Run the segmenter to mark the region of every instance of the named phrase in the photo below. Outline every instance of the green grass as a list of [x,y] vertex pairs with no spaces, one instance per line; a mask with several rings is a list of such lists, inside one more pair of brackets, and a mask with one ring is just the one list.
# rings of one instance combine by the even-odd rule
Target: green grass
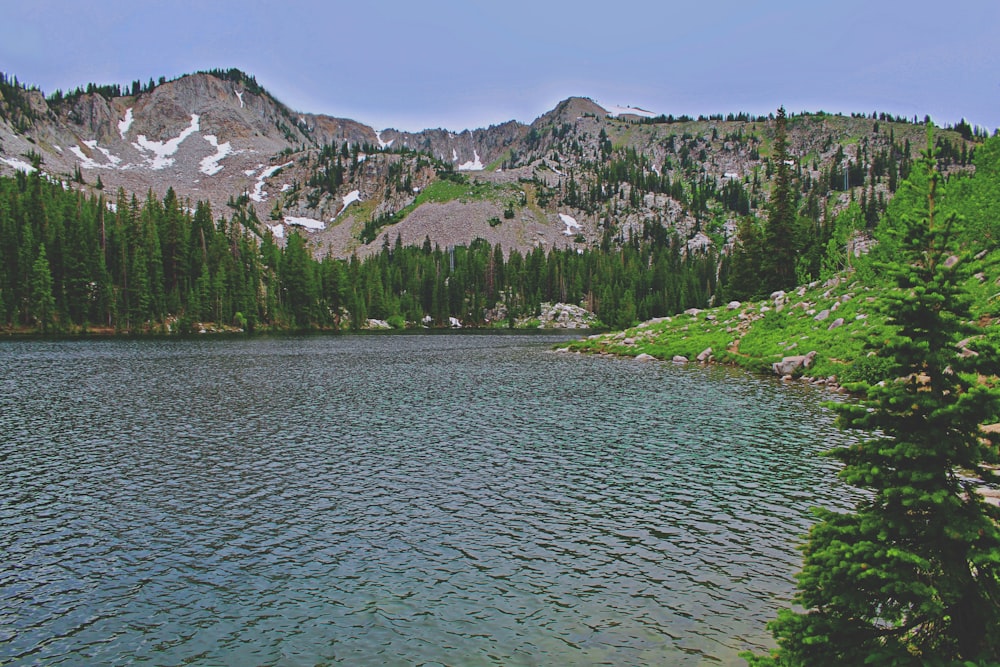
[[[786,295],[786,302],[779,310],[771,300],[744,303],[733,311],[724,306],[706,310],[694,315],[681,314],[659,322],[653,321],[624,331],[575,342],[570,345],[571,350],[633,356],[644,353],[666,361],[677,355],[693,360],[705,349],[712,348],[714,360],[770,373],[772,363],[786,356],[803,355],[814,350],[818,353],[813,366],[805,371],[809,376],[822,377],[833,375],[852,381],[852,368],[856,360],[866,358],[865,341],[884,332],[884,322],[870,299],[876,293],[856,283],[841,283],[831,288],[820,284]],[[831,312],[826,319],[817,322],[816,317],[823,309]],[[843,325],[830,330],[830,325],[838,318],[843,318]]]
[[364,243],[369,235],[368,243],[377,236],[380,229],[402,221],[421,205],[428,203],[447,203],[453,201],[469,202],[474,201],[494,201],[517,208],[524,191],[519,184],[496,184],[486,181],[470,181],[461,176],[458,179],[446,178],[434,181],[424,188],[417,196],[412,203],[389,216],[376,221],[374,217],[374,207],[367,211],[367,218],[362,218],[358,214],[358,219],[364,220],[362,227],[356,230],[352,229],[352,233]]
[[[744,303],[732,311],[726,306],[705,310],[695,315],[680,314],[660,321],[654,320],[621,332],[604,334],[573,342],[568,347],[573,351],[630,356],[646,353],[665,361],[679,354],[693,361],[705,348],[712,348],[715,362],[742,366],[754,371],[772,374],[771,364],[785,357],[817,351],[813,365],[800,373],[817,378],[836,376],[840,383],[874,383],[889,377],[891,370],[887,362],[871,353],[872,344],[890,338],[891,329],[881,311],[882,289],[862,282],[857,274],[849,274],[832,283],[817,283],[788,292],[779,311],[772,299]],[[966,286],[972,298],[975,318],[983,327],[983,334],[995,340],[1000,338],[1000,298],[998,276],[1000,261],[994,261],[991,270],[980,279],[972,278]],[[817,320],[816,316],[824,310],[830,311],[825,319]],[[831,324],[840,317],[843,325],[831,329]],[[1000,260],[1000,250],[993,255]]]

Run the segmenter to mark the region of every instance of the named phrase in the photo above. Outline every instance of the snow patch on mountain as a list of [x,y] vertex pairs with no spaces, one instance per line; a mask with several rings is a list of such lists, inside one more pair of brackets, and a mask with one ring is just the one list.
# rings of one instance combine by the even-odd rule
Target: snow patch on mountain
[[161,170],[175,163],[172,157],[177,151],[181,143],[192,134],[200,130],[199,115],[191,113],[191,121],[189,126],[183,130],[179,136],[162,142],[148,140],[145,135],[139,135],[133,144],[139,151],[153,153],[153,157],[149,159],[149,165],[154,170]]
[[343,209],[353,202],[360,201],[360,194],[359,190],[354,190],[349,193],[343,197]]
[[118,127],[120,135],[123,140],[126,138],[126,135],[134,120],[132,107],[126,110],[124,118],[118,122]]
[[72,153],[78,157],[81,162],[80,166],[85,169],[93,169],[100,168],[101,165],[97,164],[92,158],[83,153],[82,149],[78,144],[69,149]]
[[642,109],[638,107],[613,105],[615,106],[607,107],[608,115],[612,116],[631,115],[648,118],[654,118],[660,115],[650,111]]
[[305,217],[285,216],[284,219],[285,224],[302,227],[312,231],[316,231],[325,229],[325,223],[321,221]]
[[575,218],[567,214],[560,213],[559,216],[562,222],[566,225],[566,229],[564,230],[563,234],[567,236],[572,236],[576,232],[573,230],[580,230],[582,227]]
[[234,92],[238,98],[240,103],[240,108],[245,108],[244,100],[243,99],[243,95],[245,91],[238,91],[234,90]]
[[394,141],[394,139],[387,142],[381,139],[381,131],[376,131],[376,138],[378,142],[380,148],[384,150],[390,147]]
[[101,147],[98,145],[96,140],[83,141],[85,145],[92,150],[96,150],[103,154],[109,163],[108,165],[97,165],[114,168],[121,163],[121,158],[112,154],[107,148]]
[[216,153],[202,159],[200,163],[200,171],[207,175],[213,175],[221,171],[224,167],[218,163],[232,152],[231,143],[227,142],[219,144],[216,135],[204,135],[204,139],[216,149]]
[[21,160],[14,158],[9,159],[5,158],[0,158],[0,161],[8,165],[14,169],[26,173],[31,173],[36,171],[35,167]]
[[474,160],[463,163],[457,167],[459,171],[480,171],[484,169],[484,167],[477,152],[474,150]]
[[249,195],[250,199],[256,202],[262,202],[266,200],[267,194],[263,191],[265,180],[284,168],[293,164],[291,161],[280,165],[276,165],[264,170],[258,177],[253,191]]

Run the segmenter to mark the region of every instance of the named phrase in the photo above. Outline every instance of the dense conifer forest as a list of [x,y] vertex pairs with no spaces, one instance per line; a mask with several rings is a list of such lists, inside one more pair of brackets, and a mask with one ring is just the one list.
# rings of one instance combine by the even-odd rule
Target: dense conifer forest
[[644,233],[587,250],[535,250],[524,255],[479,240],[467,247],[404,246],[384,235],[381,251],[364,259],[314,258],[305,235],[293,231],[281,247],[252,211],[235,201],[228,215],[216,215],[207,203],[180,201],[171,189],[161,200],[149,193],[143,200],[119,190],[115,199],[85,195],[35,173],[0,179],[0,320],[5,329],[54,333],[99,330],[128,333],[189,332],[204,323],[247,330],[360,328],[372,317],[402,327],[407,323],[447,326],[453,317],[468,325],[512,326],[517,318],[532,318],[543,302],[584,303],[608,326],[619,326],[705,304],[720,291],[718,255],[713,251],[687,253],[683,243],[659,226],[647,226]]

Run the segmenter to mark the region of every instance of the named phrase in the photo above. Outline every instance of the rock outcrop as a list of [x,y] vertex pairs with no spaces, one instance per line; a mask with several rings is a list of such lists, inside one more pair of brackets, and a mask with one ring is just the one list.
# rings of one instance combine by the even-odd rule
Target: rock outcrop
[[781,377],[792,375],[800,369],[809,367],[817,355],[817,351],[812,351],[805,355],[786,356],[779,362],[772,363],[772,368],[775,374]]

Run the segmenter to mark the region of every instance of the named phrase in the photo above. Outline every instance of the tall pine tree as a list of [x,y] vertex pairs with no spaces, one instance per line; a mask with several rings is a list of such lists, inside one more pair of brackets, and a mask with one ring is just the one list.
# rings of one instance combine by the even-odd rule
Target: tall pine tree
[[999,484],[1000,478],[983,463],[996,457],[997,438],[983,432],[980,425],[998,420],[1000,401],[996,350],[970,320],[970,300],[962,284],[976,271],[975,248],[958,244],[955,217],[937,214],[944,187],[930,146],[921,162],[923,196],[918,206],[892,223],[897,249],[882,267],[893,282],[884,304],[895,333],[878,344],[878,354],[893,362],[895,380],[868,388],[863,401],[835,406],[845,427],[869,431],[870,438],[830,454],[844,463],[841,479],[868,492],[851,513],[818,511],[819,523],[811,529],[794,602],[805,611],[784,610],[770,626],[780,647],[771,657],[750,657],[751,665],[998,665],[1000,657],[1000,508],[985,503],[973,479]]
[[771,159],[774,166],[775,175],[771,197],[768,208],[768,217],[764,232],[765,251],[763,259],[764,271],[763,282],[768,291],[788,288],[794,285],[796,277],[795,224],[797,215],[789,154],[785,110],[783,106],[778,109],[775,124],[775,135]]

